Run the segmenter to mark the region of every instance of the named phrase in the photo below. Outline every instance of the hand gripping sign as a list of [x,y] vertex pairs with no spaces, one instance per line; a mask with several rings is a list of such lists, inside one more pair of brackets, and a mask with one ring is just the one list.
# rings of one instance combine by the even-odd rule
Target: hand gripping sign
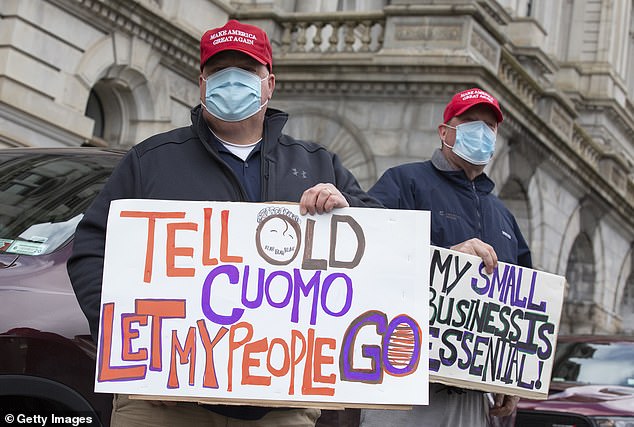
[[430,272],[431,281],[430,308],[430,380],[460,387],[496,392],[543,400],[547,397],[562,306],[565,281],[564,277],[500,262],[492,274],[486,274],[481,258],[432,246]]
[[381,406],[426,404],[428,395],[429,223],[429,212],[350,208],[338,209],[329,214],[300,217],[297,205],[143,200],[118,200],[111,203],[107,232],[95,390],[175,399],[289,406]]

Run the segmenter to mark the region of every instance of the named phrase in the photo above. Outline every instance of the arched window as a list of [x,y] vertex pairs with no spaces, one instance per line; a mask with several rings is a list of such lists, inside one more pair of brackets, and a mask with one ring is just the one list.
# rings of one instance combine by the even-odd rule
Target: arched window
[[626,281],[620,307],[620,312],[622,324],[622,329],[626,332],[630,333],[634,332],[634,272],[632,272]]
[[582,233],[577,236],[572,246],[566,269],[566,277],[570,286],[568,291],[566,300],[570,302],[593,301],[594,297],[594,286],[596,274],[595,269],[595,263],[591,241],[586,233]]
[[105,119],[103,105],[99,97],[95,91],[91,89],[85,112],[85,116],[86,116],[94,120],[93,134],[94,136],[103,140],[104,136]]
[[86,105],[85,116],[94,120],[93,137],[86,145],[99,146],[125,146],[134,144],[134,139],[127,141],[135,136],[130,130],[131,125],[136,119],[134,98],[127,84],[122,79],[104,78],[96,83],[92,88]]

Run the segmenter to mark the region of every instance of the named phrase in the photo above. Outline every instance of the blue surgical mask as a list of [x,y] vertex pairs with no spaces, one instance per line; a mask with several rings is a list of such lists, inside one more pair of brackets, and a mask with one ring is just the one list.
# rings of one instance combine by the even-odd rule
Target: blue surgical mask
[[261,79],[255,74],[236,67],[228,67],[213,74],[207,77],[206,82],[206,93],[203,107],[212,115],[221,120],[229,122],[235,122],[244,120],[254,115],[262,109],[266,103],[261,104],[261,82],[268,78]]
[[454,145],[451,149],[455,154],[471,164],[478,165],[486,165],[492,157],[495,150],[496,135],[487,124],[482,121],[472,121],[453,127],[445,124],[445,126],[456,130],[456,136]]

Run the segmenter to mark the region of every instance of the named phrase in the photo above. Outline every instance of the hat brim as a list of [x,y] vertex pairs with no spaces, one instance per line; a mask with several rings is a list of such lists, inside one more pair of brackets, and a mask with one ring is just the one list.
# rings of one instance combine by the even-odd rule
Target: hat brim
[[498,124],[503,121],[503,116],[501,111],[499,107],[492,103],[484,100],[480,100],[482,101],[475,102],[469,105],[465,106],[458,110],[454,113],[454,117],[461,115],[471,108],[477,105],[483,104],[489,106],[494,112],[496,116]]
[[263,65],[268,65],[269,71],[272,69],[272,65],[267,60],[262,58],[250,51],[236,47],[232,47],[230,48],[221,50],[206,58],[200,67],[202,72],[202,70],[208,61],[218,54],[222,52],[229,51],[237,51],[248,55]]

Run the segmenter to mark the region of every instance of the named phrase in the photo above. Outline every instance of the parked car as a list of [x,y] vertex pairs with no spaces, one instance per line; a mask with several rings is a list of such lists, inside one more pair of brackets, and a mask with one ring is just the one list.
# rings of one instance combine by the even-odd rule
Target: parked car
[[558,340],[554,362],[549,397],[545,400],[533,400],[523,399],[519,402],[516,422],[516,427],[634,427],[634,337],[614,336],[560,336]]
[[109,425],[112,395],[93,393],[96,347],[89,334],[88,324],[76,300],[66,270],[66,262],[71,253],[74,231],[84,212],[100,190],[122,156],[122,151],[92,148],[43,149],[0,149],[0,302],[0,408],[3,416],[8,413],[55,414],[61,416],[77,414],[93,417],[93,425]]

